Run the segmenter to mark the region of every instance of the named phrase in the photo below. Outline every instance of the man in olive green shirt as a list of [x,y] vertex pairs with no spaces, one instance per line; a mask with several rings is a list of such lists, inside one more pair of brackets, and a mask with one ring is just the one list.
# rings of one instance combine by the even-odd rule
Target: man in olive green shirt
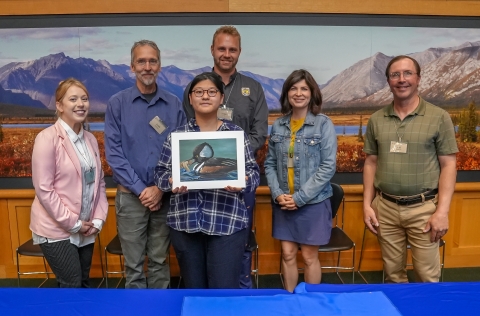
[[367,128],[364,151],[367,155],[363,171],[364,193],[364,221],[368,229],[378,236],[387,282],[408,282],[405,266],[407,240],[411,247],[415,272],[418,280],[424,282],[439,282],[440,266],[438,248],[438,241],[447,233],[449,207],[454,190],[456,175],[456,152],[458,152],[453,124],[447,112],[427,102],[418,96],[418,87],[420,80],[420,67],[417,61],[407,56],[397,56],[391,60],[386,69],[386,77],[394,98],[391,104],[373,114],[370,119]]

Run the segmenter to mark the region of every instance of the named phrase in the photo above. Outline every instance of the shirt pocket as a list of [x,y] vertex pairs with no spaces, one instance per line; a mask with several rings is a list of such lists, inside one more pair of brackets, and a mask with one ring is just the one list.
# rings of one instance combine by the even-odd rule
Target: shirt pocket
[[279,158],[282,157],[282,145],[285,139],[285,138],[283,135],[275,134],[271,136],[271,139],[272,143],[274,146],[277,157],[277,159],[281,159]]
[[310,176],[314,174],[318,168],[320,164],[321,158],[321,141],[320,137],[309,137],[304,139],[305,151],[306,156],[308,163],[308,172],[309,172],[308,176]]
[[317,137],[309,137],[304,139],[304,141],[306,152],[307,158],[318,158],[320,157],[321,147],[321,140],[319,136]]

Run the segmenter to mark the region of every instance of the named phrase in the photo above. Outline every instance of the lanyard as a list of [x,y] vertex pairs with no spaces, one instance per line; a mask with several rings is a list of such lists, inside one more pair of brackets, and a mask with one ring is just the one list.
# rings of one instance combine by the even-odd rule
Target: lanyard
[[[91,160],[91,156],[89,155],[87,146],[86,145],[84,139],[83,141],[78,137],[76,142],[75,140],[74,144],[75,146],[81,155],[84,160],[86,164],[90,169],[91,171],[93,168],[93,164]],[[81,146],[79,147],[78,148],[77,141],[81,143]]]
[[394,120],[394,124],[396,129],[395,131],[397,135],[398,139],[399,144],[400,143],[402,142],[402,138],[405,133],[407,127],[409,123],[415,119],[416,115],[414,115],[412,119],[411,119],[405,124],[405,128],[402,134],[400,135],[399,136],[398,130],[402,125],[404,121],[397,127],[397,125],[395,119]]
[[235,77],[234,81],[233,82],[232,87],[229,93],[227,98],[222,107],[225,108],[227,107],[227,104],[234,88],[235,84],[238,74]]

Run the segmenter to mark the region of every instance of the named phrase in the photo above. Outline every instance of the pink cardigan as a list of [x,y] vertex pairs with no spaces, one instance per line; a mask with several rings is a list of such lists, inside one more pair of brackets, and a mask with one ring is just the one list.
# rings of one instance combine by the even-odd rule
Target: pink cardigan
[[[39,236],[55,239],[68,238],[71,234],[67,231],[73,228],[79,218],[82,200],[82,189],[81,166],[74,148],[67,134],[58,120],[53,126],[47,128],[38,134],[35,141],[32,157],[32,178],[36,195],[31,210],[30,229]],[[93,209],[90,220],[94,219],[101,219],[105,221],[108,211],[108,207],[99,150],[97,141],[91,133],[84,131],[84,139],[95,160],[96,168]]]

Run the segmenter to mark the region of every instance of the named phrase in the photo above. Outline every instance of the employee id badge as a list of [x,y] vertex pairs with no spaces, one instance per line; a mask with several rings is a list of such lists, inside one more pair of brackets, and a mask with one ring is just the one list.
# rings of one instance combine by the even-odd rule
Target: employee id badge
[[294,162],[293,157],[288,156],[287,161],[287,167],[289,168],[293,168],[294,166]]
[[225,107],[227,106],[223,106],[219,108],[217,112],[217,116],[219,119],[232,121],[233,119],[233,108]]
[[86,184],[90,184],[94,182],[95,178],[94,170],[93,168],[85,172],[84,175]]
[[158,134],[162,134],[168,127],[158,116],[155,116],[149,123],[157,132]]
[[407,153],[407,145],[409,144],[405,143],[396,141],[391,141],[390,150],[391,153]]

